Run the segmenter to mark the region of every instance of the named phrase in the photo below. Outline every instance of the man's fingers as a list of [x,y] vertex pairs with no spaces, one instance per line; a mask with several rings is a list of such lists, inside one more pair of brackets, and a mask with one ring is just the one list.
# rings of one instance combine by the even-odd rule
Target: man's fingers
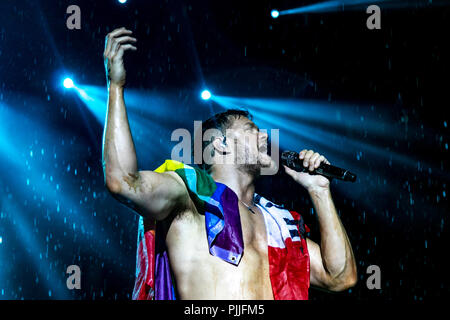
[[311,157],[314,153],[314,151],[312,150],[308,150],[305,154],[303,163],[304,167],[308,167],[309,165],[309,161]]
[[115,37],[115,41],[120,44],[124,44],[126,42],[136,42],[137,40],[136,38],[129,36],[124,36],[116,38]]
[[283,165],[284,168],[286,173],[290,175],[292,175],[295,171],[291,169],[285,165]]
[[119,45],[117,52],[117,53],[114,58],[117,59],[121,59],[123,57],[124,51],[129,50],[136,51],[137,49],[136,47],[130,44],[127,44],[123,45]]
[[314,165],[314,167],[317,168],[320,166],[321,162],[324,162],[325,161],[325,157],[322,155],[321,155],[315,160]]
[[106,57],[108,58],[114,56],[117,52],[118,49],[120,45],[126,44],[128,42],[134,42],[138,41],[134,38],[126,36],[127,37],[123,37],[115,39],[112,41],[111,48],[107,56]]
[[104,57],[108,57],[111,53],[111,50],[114,43],[117,37],[133,34],[131,30],[128,30],[123,27],[122,28],[116,29],[107,35],[106,38],[105,44]]
[[322,155],[311,150],[303,149],[299,154],[299,158],[304,160],[303,161],[303,166],[305,167],[309,167],[309,170],[312,171],[320,166],[321,163],[323,162],[330,165],[330,162]]
[[137,50],[137,47],[136,47],[131,44],[123,44],[125,45],[121,45],[121,49],[125,50],[124,51],[128,50],[132,50],[133,51]]
[[129,34],[133,33],[132,32],[131,30],[127,30],[127,29],[123,27],[114,30],[107,35],[108,38],[113,38]]
[[320,154],[319,153],[315,153],[310,157],[309,164],[309,170],[312,171],[315,169],[315,164],[316,160],[320,157]]
[[121,37],[114,40],[113,39],[113,43],[110,52],[111,57],[116,55],[118,51],[121,46],[125,45],[125,43],[129,41],[134,42],[138,41],[136,39],[131,37],[125,36],[126,37]]
[[304,150],[302,150],[299,154],[299,158],[302,159],[303,159],[307,151],[305,148]]
[[114,36],[115,37],[125,32],[126,33],[130,33],[131,35],[131,31],[127,30],[123,27],[114,30],[108,34],[107,35],[105,41],[105,45],[104,56],[107,57],[111,52],[112,44],[114,40]]

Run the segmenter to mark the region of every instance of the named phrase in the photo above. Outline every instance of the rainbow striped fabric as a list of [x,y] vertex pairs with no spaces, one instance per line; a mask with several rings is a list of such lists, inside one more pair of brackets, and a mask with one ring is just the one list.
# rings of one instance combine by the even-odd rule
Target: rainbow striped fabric
[[[205,216],[205,225],[210,254],[231,264],[238,266],[244,252],[243,236],[239,212],[238,199],[235,193],[225,185],[214,181],[211,176],[204,171],[173,160],[167,160],[154,172],[163,172],[172,171],[176,173],[182,178],[199,213]],[[289,300],[294,299],[308,299],[310,265],[305,235],[309,230],[304,224],[300,214],[285,209],[272,203],[259,195],[255,195],[255,202],[259,207],[264,216],[268,238],[268,245],[270,276],[273,291],[275,299]],[[136,279],[133,294],[133,300],[172,300],[177,298],[175,282],[171,270],[164,239],[167,231],[162,223],[144,220],[141,216],[139,223],[136,268]]]

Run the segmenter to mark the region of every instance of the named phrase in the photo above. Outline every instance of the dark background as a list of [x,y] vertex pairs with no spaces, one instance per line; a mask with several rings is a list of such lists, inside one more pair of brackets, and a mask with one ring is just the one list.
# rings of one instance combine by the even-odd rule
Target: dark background
[[[102,54],[106,33],[124,25],[136,33],[138,52],[126,53],[127,87],[165,98],[165,107],[145,103],[140,107],[155,116],[138,130],[133,124],[140,114],[129,114],[141,169],[153,170],[170,155],[170,132],[178,127],[192,130],[194,120],[205,119],[222,108],[213,102],[199,101],[199,90],[205,86],[225,96],[306,99],[336,104],[336,112],[355,115],[352,119],[339,119],[342,127],[335,127],[329,114],[329,126],[322,129],[336,133],[345,158],[299,140],[297,149],[311,148],[325,154],[332,163],[356,170],[359,178],[355,184],[332,182],[332,193],[341,218],[351,241],[358,265],[359,283],[347,292],[332,294],[310,289],[310,300],[434,300],[448,295],[447,269],[444,262],[448,251],[444,234],[448,221],[448,92],[450,8],[445,2],[404,1],[401,9],[381,4],[382,30],[367,30],[365,6],[353,10],[285,16],[273,20],[269,10],[295,8],[315,1],[130,1],[124,6],[113,0],[96,1],[1,1],[0,6],[0,161],[0,299],[130,299],[134,281],[137,231],[137,215],[114,200],[104,188],[101,161],[102,126],[74,93],[61,88],[61,77],[72,73],[79,83],[106,89]],[[316,218],[307,194],[287,178],[284,173],[258,181],[259,193],[302,213],[311,230],[310,238],[320,241]],[[82,290],[69,291],[65,286],[67,265],[78,264],[82,271]],[[73,3],[81,7],[81,30],[67,30],[65,9]],[[366,269],[370,264],[381,267],[381,290],[368,290]],[[360,142],[361,151],[345,145],[348,136]],[[365,153],[367,145],[377,146]]]

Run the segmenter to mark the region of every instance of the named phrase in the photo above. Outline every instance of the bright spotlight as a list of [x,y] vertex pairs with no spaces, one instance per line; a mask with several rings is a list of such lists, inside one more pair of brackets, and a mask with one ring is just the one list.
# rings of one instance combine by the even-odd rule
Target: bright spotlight
[[63,82],[64,87],[68,89],[71,88],[75,87],[74,86],[73,80],[69,78],[65,78]]
[[275,20],[279,15],[279,11],[277,10],[273,10],[271,11],[271,15]]
[[126,3],[127,0],[118,0],[119,2],[123,4]]
[[211,91],[206,90],[202,91],[201,96],[201,97],[203,100],[207,100],[211,98],[211,93],[209,92]]

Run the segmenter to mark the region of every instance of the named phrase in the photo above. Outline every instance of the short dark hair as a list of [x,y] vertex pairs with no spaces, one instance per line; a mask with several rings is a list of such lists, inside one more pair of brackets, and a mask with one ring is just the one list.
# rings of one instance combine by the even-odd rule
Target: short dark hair
[[[228,110],[214,115],[208,119],[202,122],[202,161],[197,165],[208,172],[211,170],[211,165],[206,163],[203,159],[203,153],[205,149],[212,141],[203,141],[203,137],[206,131],[210,129],[219,129],[225,137],[226,130],[232,126],[234,120],[241,117],[245,117],[251,120],[253,118],[250,113],[246,110],[236,109],[230,109]],[[198,132],[194,134],[198,134]]]

